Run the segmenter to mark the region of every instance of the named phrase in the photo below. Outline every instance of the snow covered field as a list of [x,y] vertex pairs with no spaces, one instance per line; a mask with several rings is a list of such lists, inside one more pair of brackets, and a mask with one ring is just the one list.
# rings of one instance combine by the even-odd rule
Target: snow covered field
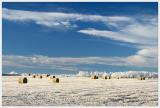
[[151,79],[141,80],[125,78],[123,79],[107,79],[107,80],[99,78],[100,79],[92,79],[88,77],[61,77],[60,79],[60,83],[52,83],[51,79],[46,77],[41,79],[28,77],[28,84],[19,84],[18,81],[18,76],[3,76],[2,81],[2,105],[5,106],[32,106],[36,105],[45,106],[49,105],[50,106],[60,105],[67,106],[71,106],[75,105],[82,106],[133,106],[157,106],[158,104],[158,80],[156,79]]

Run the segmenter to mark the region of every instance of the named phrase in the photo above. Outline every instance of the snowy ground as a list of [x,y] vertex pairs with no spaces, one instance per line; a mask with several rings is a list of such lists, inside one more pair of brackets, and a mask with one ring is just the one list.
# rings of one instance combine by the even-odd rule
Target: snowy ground
[[18,77],[14,76],[6,76],[2,78],[2,96],[3,94],[2,101],[2,105],[5,106],[39,106],[56,106],[60,105],[67,106],[78,106],[113,106],[157,106],[158,104],[158,80],[156,79],[149,79],[141,81],[142,80],[132,79],[111,79],[107,80],[101,79],[96,79],[96,80],[85,77],[66,77],[60,78],[60,83],[54,84],[49,78],[45,78],[41,79],[28,77],[29,81],[28,84],[18,84]]

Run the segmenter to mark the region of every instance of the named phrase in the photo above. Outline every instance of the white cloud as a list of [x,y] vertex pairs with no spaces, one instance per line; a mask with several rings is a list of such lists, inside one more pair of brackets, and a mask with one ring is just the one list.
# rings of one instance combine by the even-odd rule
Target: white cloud
[[154,57],[158,56],[158,52],[157,48],[149,48],[147,49],[143,49],[137,52],[138,54],[139,55],[152,58],[153,57]]
[[92,28],[84,29],[77,31],[80,33],[86,34],[89,36],[98,37],[102,37],[108,39],[116,40],[125,43],[125,42],[134,44],[139,50],[135,55],[133,55],[126,57],[94,57],[72,58],[66,58],[64,57],[58,58],[42,56],[23,56],[5,55],[3,60],[3,64],[5,65],[12,66],[27,67],[32,68],[36,67],[43,68],[59,68],[63,69],[65,66],[65,69],[71,70],[75,70],[77,69],[75,65],[80,64],[98,64],[111,65],[140,66],[153,67],[157,67],[158,55],[158,40],[158,32],[157,17],[151,17],[147,16],[143,17],[139,17],[140,21],[133,17],[119,16],[108,16],[94,15],[90,15],[71,13],[49,12],[24,11],[20,10],[15,10],[4,8],[3,9],[3,18],[7,20],[25,22],[31,21],[37,24],[49,27],[68,28],[74,28],[79,26],[75,24],[76,21],[91,22],[99,22],[103,23],[108,27],[113,27],[116,29],[108,30],[100,30]]
[[[132,64],[130,65],[134,65],[145,66],[143,65],[157,67],[158,63],[158,44],[157,42],[158,36],[156,35],[157,31],[152,32],[154,28],[153,29],[146,31],[150,33],[147,34],[149,34],[153,33],[150,36],[145,34],[145,32],[143,36],[142,34],[135,31],[136,32],[135,35],[130,33],[133,33],[131,32],[126,31],[128,32],[127,36],[125,33],[121,32],[104,31],[94,30],[96,29],[80,30],[79,32],[88,34],[94,36],[109,38],[111,39],[120,41],[125,42],[134,43],[135,45],[139,50],[135,55],[130,55],[132,56],[127,57],[128,63]],[[145,30],[145,27],[144,28]]]
[[142,22],[134,20],[132,20],[129,24],[125,25],[122,25],[117,23],[113,26],[116,27],[116,31],[102,30],[91,28],[79,30],[78,32],[85,34],[89,35],[87,36],[98,37],[102,37],[108,39],[119,41],[125,43],[125,42],[130,43],[132,43],[134,47],[138,48],[140,50],[134,55],[132,55],[128,57],[126,57],[128,61],[131,65],[139,65],[154,66],[156,67],[158,63],[158,31],[157,18],[155,17],[146,17],[141,20],[143,20]]
[[14,71],[10,71],[12,72],[9,72],[9,74],[18,74],[18,73]]
[[3,66],[15,67],[24,68],[28,68],[45,69],[56,69],[77,71],[80,69],[76,66],[83,64],[99,64],[104,65],[121,66],[125,66],[148,67],[156,67],[156,65],[154,64],[150,65],[150,62],[148,65],[148,62],[145,62],[145,64],[141,63],[137,64],[136,62],[135,64],[134,58],[137,58],[135,57],[75,57],[77,58],[69,57],[49,57],[40,55],[28,56],[24,56],[8,55],[4,55],[3,58]]
[[141,46],[146,47],[148,47],[157,45],[158,34],[156,33],[158,33],[157,26],[148,25],[136,24],[131,24],[133,25],[129,25],[122,28],[120,28],[122,29],[116,28],[120,30],[115,31],[103,30],[99,30],[92,28],[81,30],[78,31],[78,32],[86,34],[90,36],[99,37],[109,38],[110,39],[119,41],[123,42],[127,42],[135,44],[139,44],[136,46],[143,47]]
[[89,15],[73,13],[69,13],[55,12],[41,12],[31,11],[15,10],[11,9],[3,8],[3,13],[2,17],[5,19],[13,21],[19,21],[23,22],[32,21],[36,23],[37,24],[49,27],[63,27],[67,28],[72,27],[77,27],[77,25],[73,23],[76,21],[90,22],[88,21],[95,22],[101,22],[106,24],[113,23],[111,24],[118,22],[124,22],[132,20],[131,18],[123,16],[109,16],[93,15]]
[[140,50],[134,55],[127,57],[128,61],[132,64],[142,65],[151,66],[157,67],[158,65],[158,48],[150,48],[146,49],[142,49]]

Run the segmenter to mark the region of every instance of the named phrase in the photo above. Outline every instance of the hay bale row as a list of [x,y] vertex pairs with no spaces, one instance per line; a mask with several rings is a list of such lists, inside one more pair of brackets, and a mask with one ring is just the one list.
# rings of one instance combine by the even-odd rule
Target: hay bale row
[[23,77],[19,78],[18,82],[21,84],[24,84],[28,82],[27,78],[25,77],[21,78]]
[[[23,84],[28,83],[28,81],[27,77],[21,77],[20,79],[19,77],[18,83]],[[50,76],[50,79],[52,79],[52,82],[55,83],[59,83],[59,78],[57,78],[54,76]],[[42,79],[44,77],[41,75],[32,75],[32,78],[37,78],[35,77]],[[49,77],[48,73],[46,76],[47,77]]]
[[91,79],[98,79],[98,76],[94,75],[93,76],[92,74]]
[[44,77],[49,77],[49,75],[51,80],[52,79],[56,78],[53,74],[51,77],[49,74],[45,74],[41,75],[42,74],[35,74],[37,75],[33,74],[32,77],[33,78],[38,78],[42,79]]
[[102,76],[103,79],[111,79],[111,77],[109,76]]
[[32,78],[35,78],[39,76],[39,74],[32,74]]
[[145,77],[138,77],[140,78],[136,78],[139,80],[145,80]]
[[33,73],[32,78],[38,78],[42,79],[44,77],[42,75],[38,74],[34,74]]

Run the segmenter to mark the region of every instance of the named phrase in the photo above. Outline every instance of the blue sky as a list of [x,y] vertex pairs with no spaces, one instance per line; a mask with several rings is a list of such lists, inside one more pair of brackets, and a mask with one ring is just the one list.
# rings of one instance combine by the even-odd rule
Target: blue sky
[[147,71],[157,71],[158,54],[157,51],[158,44],[157,23],[158,17],[157,19],[158,4],[153,2],[139,3],[114,3],[110,2],[102,3],[40,3],[27,3],[3,3],[3,18],[2,22],[3,30],[2,37],[3,45],[3,72],[6,73],[11,71],[15,71],[19,73],[24,72],[36,72],[67,73],[76,73],[81,70],[90,71],[106,71],[110,72],[117,71],[140,70]]

